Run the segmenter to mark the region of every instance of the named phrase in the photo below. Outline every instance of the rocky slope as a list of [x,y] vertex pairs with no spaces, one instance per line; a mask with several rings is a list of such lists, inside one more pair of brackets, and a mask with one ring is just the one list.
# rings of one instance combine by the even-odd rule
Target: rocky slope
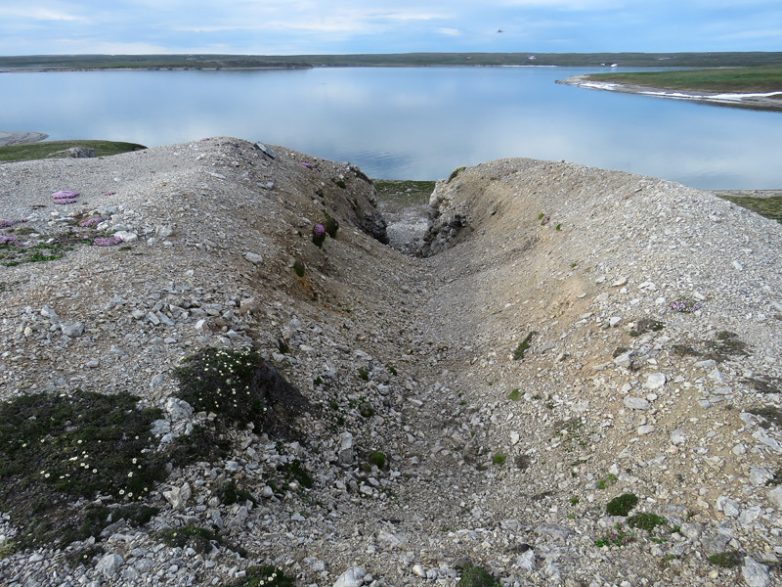
[[[282,574],[302,585],[493,585],[555,585],[773,585],[780,581],[782,482],[782,290],[780,225],[710,195],[658,180],[558,163],[506,160],[479,165],[438,184],[431,203],[433,219],[420,257],[407,256],[382,243],[385,226],[375,210],[373,187],[357,169],[288,151],[222,138],[98,159],[19,163],[0,166],[0,218],[5,219],[3,261],[20,264],[0,268],[0,395],[9,402],[42,391],[68,398],[85,391],[142,397],[139,406],[161,409],[146,455],[165,455],[165,474],[141,499],[157,511],[141,523],[121,511],[130,500],[118,491],[78,498],[76,512],[100,504],[111,513],[93,530],[68,543],[29,542],[30,523],[5,493],[0,578],[7,585],[254,585],[252,565],[272,565],[280,575],[265,583],[283,586]],[[253,347],[292,388],[265,396],[269,410],[254,426],[220,427],[213,439],[230,445],[218,456],[200,444],[198,457],[179,462],[164,451],[221,418],[176,399],[187,383],[176,368],[210,346],[236,352]],[[319,248],[312,241],[312,226],[332,216],[341,228]],[[55,204],[50,194],[63,188],[81,192],[70,204]],[[35,471],[30,478],[48,490],[49,479]],[[226,486],[242,491],[226,499]]]

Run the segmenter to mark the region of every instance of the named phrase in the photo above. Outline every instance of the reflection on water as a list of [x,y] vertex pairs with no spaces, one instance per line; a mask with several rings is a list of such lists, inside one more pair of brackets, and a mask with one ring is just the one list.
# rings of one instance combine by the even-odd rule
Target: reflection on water
[[519,156],[575,162],[657,176],[702,188],[779,188],[782,184],[778,139],[782,134],[782,113],[741,110],[555,85],[553,81],[587,70],[564,68],[390,68],[382,69],[325,69],[260,72],[99,72],[0,74],[0,93],[3,97],[0,125],[1,130],[35,130],[48,133],[51,138],[98,138],[138,142],[150,146],[195,140],[209,136],[228,135],[283,145],[331,159],[353,161],[374,177],[420,179],[445,178],[453,168],[498,158]]

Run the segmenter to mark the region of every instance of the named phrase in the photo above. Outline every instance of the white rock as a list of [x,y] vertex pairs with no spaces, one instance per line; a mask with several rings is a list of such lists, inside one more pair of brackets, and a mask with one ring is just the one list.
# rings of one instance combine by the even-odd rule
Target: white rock
[[120,239],[124,242],[132,242],[138,239],[138,235],[134,232],[128,231],[117,231],[112,235]]
[[725,496],[719,496],[716,501],[716,509],[723,512],[727,517],[735,518],[739,516],[740,512],[740,508],[738,503],[736,501]]
[[174,510],[179,510],[184,509],[185,505],[192,495],[192,491],[188,483],[186,482],[180,487],[174,487],[170,490],[162,492],[167,502],[168,500]]
[[782,485],[781,485],[768,492],[768,498],[778,509],[782,510]]
[[687,437],[681,429],[674,429],[670,434],[670,439],[671,443],[678,446],[683,444],[687,441]]
[[69,338],[73,338],[81,336],[84,332],[85,327],[83,323],[79,322],[63,322],[60,326],[62,333]]
[[345,465],[351,464],[353,460],[353,435],[349,432],[344,432],[340,434],[340,444],[338,452],[338,456],[339,462]]
[[124,563],[124,559],[119,554],[105,554],[96,565],[96,571],[108,579],[115,579]]
[[192,406],[187,402],[178,398],[170,397],[165,401],[165,409],[172,421],[187,420],[192,418],[194,411]]
[[352,567],[342,574],[333,585],[333,587],[360,587],[363,583],[363,579],[366,574],[365,570],[361,567]]
[[758,486],[764,486],[769,481],[773,478],[773,474],[771,470],[767,468],[763,467],[752,467],[750,470],[750,481],[753,485]]
[[646,435],[654,431],[655,427],[651,425],[642,425],[637,428],[637,433],[639,436]]
[[530,549],[517,557],[516,561],[516,565],[522,570],[530,572],[535,570],[535,554],[534,550]]
[[517,445],[520,440],[520,433],[514,431],[510,433],[510,440],[512,445]]
[[625,406],[630,409],[639,410],[646,410],[650,408],[650,403],[646,399],[635,397],[626,397],[623,402]]
[[412,568],[413,573],[419,577],[424,578],[426,578],[426,572],[422,565],[420,564],[415,564]]
[[658,389],[664,386],[667,380],[665,374],[657,372],[649,374],[644,385],[647,389],[653,390]]
[[615,327],[618,325],[622,318],[618,316],[612,316],[614,317],[610,317],[608,321],[609,327]]
[[770,583],[771,579],[768,567],[756,561],[752,557],[748,556],[744,558],[744,564],[742,568],[742,575],[748,586],[749,587],[767,587]]
[[251,252],[244,252],[244,258],[251,263],[255,265],[262,263],[263,259],[261,255]]

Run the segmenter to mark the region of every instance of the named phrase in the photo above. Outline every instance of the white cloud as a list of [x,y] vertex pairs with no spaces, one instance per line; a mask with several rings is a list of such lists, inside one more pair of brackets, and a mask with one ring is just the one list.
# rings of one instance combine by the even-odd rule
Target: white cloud
[[437,32],[443,35],[450,36],[454,37],[462,35],[462,31],[456,28],[446,27],[437,28]]
[[77,22],[75,21],[88,22],[88,18],[62,10],[53,9],[41,6],[23,7],[4,7],[0,6],[0,18],[41,21]]

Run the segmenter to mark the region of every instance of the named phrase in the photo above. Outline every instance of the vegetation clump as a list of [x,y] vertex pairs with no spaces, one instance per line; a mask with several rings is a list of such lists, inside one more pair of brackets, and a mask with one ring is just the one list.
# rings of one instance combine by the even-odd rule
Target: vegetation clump
[[626,522],[630,527],[645,530],[651,533],[659,526],[663,526],[667,524],[667,519],[658,515],[650,513],[640,513],[629,517]]
[[513,359],[518,361],[524,358],[526,352],[530,347],[532,338],[537,332],[533,331],[528,333],[526,337],[518,344],[513,353]]
[[635,324],[628,334],[633,337],[637,337],[650,332],[660,332],[664,327],[664,323],[655,319],[647,318],[643,318],[636,321]]
[[310,473],[297,458],[292,461],[278,466],[278,470],[284,474],[287,482],[294,481],[301,486],[308,489],[313,487],[314,481]]
[[456,178],[460,173],[466,169],[467,168],[463,166],[457,168],[453,170],[448,179],[447,182],[450,182]]
[[618,480],[617,476],[613,474],[608,474],[607,476],[598,480],[596,484],[597,489],[603,490],[610,486],[615,484]]
[[[18,540],[23,547],[50,542],[61,544],[99,534],[110,512],[106,509],[74,508],[69,503],[76,498],[94,499],[98,493],[119,500],[139,500],[151,490],[155,482],[165,479],[164,454],[153,450],[157,442],[150,432],[152,422],[160,417],[160,410],[137,407],[138,398],[126,393],[109,396],[77,390],[69,395],[35,394],[15,398],[0,405],[0,510],[8,512],[21,530]],[[126,518],[132,514],[120,512]]]
[[627,516],[632,509],[638,504],[639,499],[635,494],[629,493],[625,493],[609,501],[606,507],[606,510],[609,515],[616,516]]
[[248,501],[254,504],[258,503],[257,499],[248,491],[238,486],[234,480],[229,481],[224,483],[214,492],[222,504],[227,505],[231,505],[239,503],[245,503]]
[[247,569],[245,577],[231,584],[231,587],[294,587],[295,584],[294,579],[288,576],[279,568],[267,565],[261,566],[254,566]]
[[279,372],[253,349],[229,350],[206,348],[184,359],[183,364],[174,371],[179,381],[178,397],[187,402],[197,411],[216,413],[218,423],[224,426],[235,425],[243,426],[252,425],[256,431],[263,430],[269,432],[290,432],[292,419],[306,408],[306,401],[299,391],[287,382]]
[[708,557],[709,562],[721,568],[733,568],[741,565],[743,561],[743,557],[739,552],[730,550],[732,551],[725,551],[713,554]]
[[457,587],[501,587],[501,583],[495,578],[485,569],[479,566],[468,565],[462,570],[459,582],[457,583]]
[[169,546],[182,548],[189,546],[199,553],[204,554],[209,552],[222,543],[220,536],[215,532],[209,529],[192,524],[189,524],[180,528],[165,530],[160,532],[159,536],[162,541]]
[[368,462],[372,465],[376,466],[378,469],[382,469],[386,468],[387,464],[387,457],[385,453],[381,451],[374,451],[369,454],[368,458]]
[[496,465],[497,466],[503,466],[505,463],[507,459],[507,455],[503,453],[497,453],[493,455],[492,460],[492,464]]
[[324,227],[326,232],[331,239],[336,238],[339,229],[339,225],[338,221],[328,214],[326,214],[326,219],[324,223]]
[[305,264],[300,260],[296,259],[293,265],[293,270],[296,275],[301,278],[304,277],[305,272],[306,268]]
[[594,541],[595,546],[600,547],[608,547],[613,546],[620,547],[630,543],[635,539],[632,533],[628,533],[619,523],[616,526],[601,537]]

